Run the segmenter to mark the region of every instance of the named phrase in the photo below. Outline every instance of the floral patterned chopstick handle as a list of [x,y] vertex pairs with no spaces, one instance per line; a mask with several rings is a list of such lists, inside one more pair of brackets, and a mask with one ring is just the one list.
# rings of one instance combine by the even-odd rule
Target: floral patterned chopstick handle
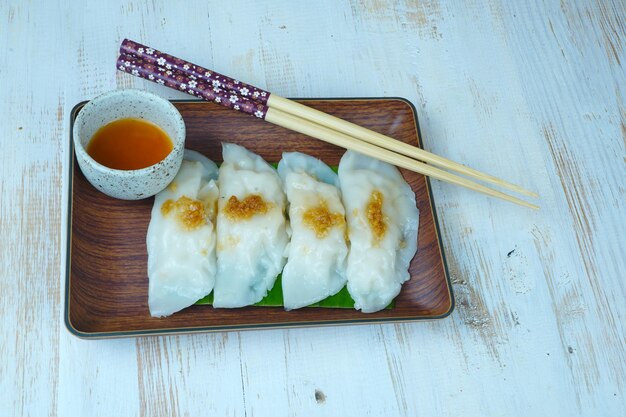
[[259,118],[264,119],[267,112],[268,106],[265,104],[240,95],[235,91],[225,89],[215,80],[211,81],[194,75],[188,75],[175,69],[168,69],[137,58],[135,56],[121,55],[117,61],[117,69],[131,74],[157,83],[221,105],[225,107],[231,108]]
[[252,99],[265,105],[270,95],[269,92],[226,76],[189,62],[128,39],[124,39],[120,46],[120,54],[133,56],[143,61],[163,68],[167,70],[176,70],[190,77],[203,78],[212,85],[222,89],[229,90],[242,97]]
[[125,72],[189,94],[253,116],[264,119],[268,108],[267,105],[240,95],[235,91],[230,91],[225,89],[215,80],[211,81],[192,75],[188,76],[180,71],[163,67],[146,62],[133,56],[121,55],[118,59],[117,65],[118,69]]

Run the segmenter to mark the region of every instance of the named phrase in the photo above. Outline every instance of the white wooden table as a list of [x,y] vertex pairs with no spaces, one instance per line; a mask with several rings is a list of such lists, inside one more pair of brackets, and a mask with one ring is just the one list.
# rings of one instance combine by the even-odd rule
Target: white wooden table
[[[442,416],[624,415],[626,407],[626,165],[626,3],[622,1],[411,1],[392,3],[379,0],[278,2],[134,1],[80,2],[3,0],[0,4],[0,411],[2,416],[198,416],[339,415]],[[426,149],[539,191],[542,210],[535,212],[435,181],[434,192],[456,298],[456,311],[446,320],[421,323],[242,332],[84,342],[70,335],[62,323],[66,178],[69,111],[75,103],[111,89],[136,86],[181,99],[175,92],[114,71],[117,47],[124,36],[141,41],[289,97],[404,96],[417,106]]]

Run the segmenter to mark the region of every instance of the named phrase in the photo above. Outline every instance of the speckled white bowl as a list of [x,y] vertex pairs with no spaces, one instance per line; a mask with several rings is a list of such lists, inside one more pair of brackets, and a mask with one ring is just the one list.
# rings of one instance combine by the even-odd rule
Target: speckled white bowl
[[[129,200],[137,200],[149,197],[161,191],[173,180],[179,169],[183,159],[186,129],[182,116],[171,102],[151,93],[134,89],[126,89],[112,91],[99,96],[85,105],[76,118],[73,129],[73,140],[78,163],[84,175],[95,188],[112,197]],[[164,160],[146,168],[134,170],[120,170],[107,167],[95,161],[85,150],[90,140],[98,129],[111,122],[122,118],[135,118],[144,119],[158,125],[168,134],[173,143],[173,149]]]

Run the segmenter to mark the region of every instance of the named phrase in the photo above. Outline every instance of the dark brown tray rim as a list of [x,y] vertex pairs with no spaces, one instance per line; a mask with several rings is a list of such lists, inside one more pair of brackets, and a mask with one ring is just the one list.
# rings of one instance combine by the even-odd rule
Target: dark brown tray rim
[[[447,261],[441,237],[438,217],[429,176],[425,178],[434,225],[450,299],[450,308],[444,313],[439,315],[384,318],[368,318],[365,314],[363,319],[291,323],[251,324],[224,326],[194,327],[179,327],[168,329],[104,332],[85,332],[77,330],[70,321],[70,306],[69,299],[71,268],[72,216],[73,209],[72,204],[74,172],[74,160],[73,127],[76,115],[82,106],[86,104],[88,100],[77,103],[70,112],[70,122],[69,149],[68,156],[69,160],[67,222],[66,238],[65,291],[64,323],[67,330],[75,336],[84,339],[95,339],[166,335],[200,333],[209,333],[229,331],[318,327],[346,325],[380,324],[389,323],[405,323],[419,321],[429,321],[442,319],[447,317],[455,310],[455,300],[450,279]],[[413,113],[417,134],[418,147],[423,148],[422,138],[417,111],[412,102],[405,98],[392,96],[393,97],[367,97],[303,98],[291,98],[292,100],[307,101],[355,101],[398,100],[407,104]],[[169,100],[174,103],[191,103],[202,102],[202,100],[178,100]]]

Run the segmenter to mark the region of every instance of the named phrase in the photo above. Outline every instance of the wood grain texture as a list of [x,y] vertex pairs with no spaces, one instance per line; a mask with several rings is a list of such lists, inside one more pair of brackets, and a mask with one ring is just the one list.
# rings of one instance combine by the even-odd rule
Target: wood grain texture
[[[87,182],[70,152],[70,157],[74,162],[72,166],[71,218],[68,222],[70,253],[67,287],[67,327],[81,337],[99,337],[156,333],[160,331],[179,332],[251,328],[265,326],[288,326],[349,323],[442,318],[454,308],[427,182],[424,176],[405,170],[401,172],[415,193],[420,216],[418,252],[409,266],[410,280],[404,284],[393,308],[373,314],[365,314],[349,309],[307,308],[288,312],[280,308],[214,309],[208,306],[193,306],[169,317],[159,319],[151,317],[148,310],[148,291],[146,235],[154,199],[136,202],[113,199],[99,192]],[[185,147],[198,151],[217,162],[221,162],[221,142],[239,143],[270,162],[277,163],[284,151],[300,151],[321,159],[328,164],[337,166],[344,150],[340,148],[255,119],[211,103],[197,102],[175,102],[185,121],[187,133]],[[411,105],[399,99],[361,100],[306,100],[307,105],[394,137],[406,143],[419,144],[417,122]]]
[[[626,164],[626,6],[622,0],[448,0],[341,0],[256,2],[133,0],[69,2],[68,0],[0,1],[0,287],[0,414],[14,416],[258,415],[482,416],[489,415],[621,416],[626,408],[625,256]],[[71,106],[114,88],[138,86],[172,99],[186,96],[114,71],[118,44],[125,37],[134,38],[288,97],[347,97],[404,96],[417,106],[425,149],[540,192],[542,209],[537,214],[448,185],[432,182],[457,304],[450,318],[437,322],[261,331],[95,341],[78,340],[64,329],[62,291],[68,160],[65,150]]]

